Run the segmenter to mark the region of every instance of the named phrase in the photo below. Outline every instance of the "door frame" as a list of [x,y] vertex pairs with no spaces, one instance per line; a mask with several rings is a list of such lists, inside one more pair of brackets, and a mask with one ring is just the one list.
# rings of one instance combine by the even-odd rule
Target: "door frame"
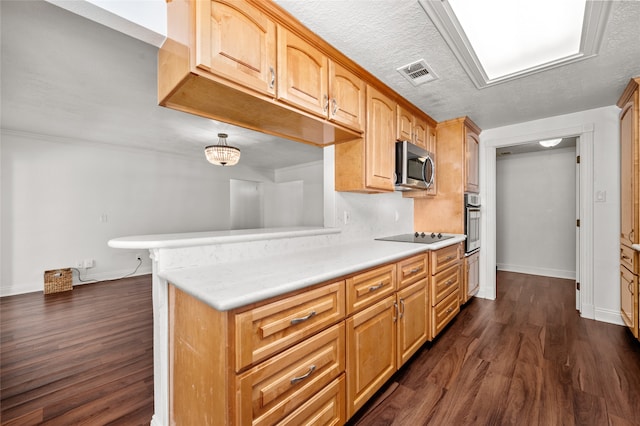
[[579,200],[580,236],[580,247],[575,256],[579,257],[580,270],[575,272],[580,278],[580,315],[585,318],[595,319],[593,272],[593,144],[594,123],[588,123],[580,126],[547,129],[533,133],[525,133],[503,138],[483,139],[481,133],[480,156],[481,172],[480,176],[481,214],[481,223],[482,247],[480,259],[480,288],[478,297],[494,300],[496,295],[496,148],[524,144],[531,141],[574,136],[578,137],[576,151],[580,153],[581,159],[579,172],[580,190],[576,196]]

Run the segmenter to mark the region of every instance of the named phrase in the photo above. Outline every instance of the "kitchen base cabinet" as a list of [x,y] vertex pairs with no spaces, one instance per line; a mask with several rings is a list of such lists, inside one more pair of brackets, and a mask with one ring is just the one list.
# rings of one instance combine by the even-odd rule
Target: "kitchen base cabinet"
[[467,303],[479,290],[479,256],[480,252],[476,251],[475,253],[469,255],[464,258],[463,277],[463,283],[462,290],[460,293],[461,303]]
[[621,315],[624,322],[636,338],[639,338],[638,307],[638,275],[634,274],[624,266],[620,266],[620,284],[621,306]]
[[397,303],[399,312],[398,317],[397,347],[398,351],[397,358],[399,368],[428,340],[429,334],[428,295],[428,279],[426,278],[404,289],[397,292]]
[[347,350],[347,414],[350,418],[396,371],[396,334],[397,306],[395,296],[390,296],[380,301],[347,319],[346,324]]
[[431,327],[430,340],[433,340],[456,315],[460,310],[460,289],[462,282],[462,261],[463,243],[461,243],[431,252],[431,271],[432,275],[430,279],[431,321]]
[[278,423],[281,426],[316,425],[322,425],[337,426],[342,425],[346,422],[345,411],[345,376],[343,373],[341,376],[314,396],[289,416]]

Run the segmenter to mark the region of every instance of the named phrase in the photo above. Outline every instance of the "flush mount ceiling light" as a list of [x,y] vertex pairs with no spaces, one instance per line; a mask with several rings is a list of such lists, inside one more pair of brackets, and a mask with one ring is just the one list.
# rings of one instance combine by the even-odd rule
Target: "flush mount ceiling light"
[[539,0],[535,1],[489,0],[480,2],[476,0],[418,0],[471,79],[479,89],[578,61],[597,55],[601,45],[612,1],[575,0]]
[[228,145],[226,140],[228,135],[224,133],[219,133],[218,136],[219,139],[218,144],[205,147],[205,154],[208,161],[215,165],[228,166],[232,166],[238,163],[241,154],[240,149]]
[[562,140],[562,138],[557,138],[559,139],[554,139],[539,141],[539,144],[544,147],[547,148],[553,147],[559,144]]

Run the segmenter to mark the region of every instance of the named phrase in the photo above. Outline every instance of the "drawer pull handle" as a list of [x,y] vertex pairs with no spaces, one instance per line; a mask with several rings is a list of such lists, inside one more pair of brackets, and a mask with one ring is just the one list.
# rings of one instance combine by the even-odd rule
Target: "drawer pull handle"
[[311,365],[308,370],[304,375],[296,377],[290,379],[290,382],[292,385],[297,383],[306,379],[315,371],[316,367],[315,365]]
[[444,284],[447,286],[448,286],[454,283],[454,280],[451,279],[449,280]]
[[451,260],[455,258],[455,256],[451,255],[450,255],[444,260],[447,261]]
[[446,311],[446,313],[450,313],[453,312],[454,308],[448,308]]
[[380,282],[380,283],[374,286],[369,287],[369,292],[372,292],[377,290],[384,286],[382,282]]
[[316,311],[311,311],[309,314],[304,317],[299,318],[295,318],[290,321],[291,325],[295,325],[306,321],[310,319],[316,315]]
[[419,272],[422,269],[419,267],[417,268],[411,269],[410,273],[412,274],[415,273]]
[[620,257],[625,260],[630,260],[631,258],[629,256],[623,255]]

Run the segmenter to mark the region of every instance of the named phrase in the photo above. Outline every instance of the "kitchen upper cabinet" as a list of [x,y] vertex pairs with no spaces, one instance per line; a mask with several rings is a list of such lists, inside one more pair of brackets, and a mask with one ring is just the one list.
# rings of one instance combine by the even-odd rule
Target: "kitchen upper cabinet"
[[306,111],[326,118],[329,108],[328,78],[329,66],[327,56],[290,31],[281,26],[278,29],[278,77],[277,81],[278,87],[278,99],[296,106]]
[[638,277],[640,276],[639,253],[634,250],[634,246],[640,243],[640,100],[640,76],[631,80],[622,94],[617,104],[622,109],[619,116],[620,124],[620,187],[621,191],[620,210],[620,272],[621,316],[635,337],[640,339],[638,318],[639,292]]
[[427,144],[427,131],[428,125],[426,120],[420,116],[408,111],[402,104],[397,104],[396,140],[403,141],[408,141],[428,151]]
[[478,193],[479,191],[479,135],[474,130],[467,126],[465,129],[465,165],[464,169],[465,177],[465,192]]
[[338,123],[357,131],[361,131],[364,129],[366,98],[366,85],[363,80],[343,66],[331,60],[329,62],[329,105],[328,116],[331,121]]
[[371,86],[367,86],[367,122],[365,139],[366,143],[365,152],[365,187],[386,191],[393,191],[394,187],[395,157],[395,102]]
[[275,96],[276,42],[276,24],[267,15],[248,4],[236,2],[212,0],[196,2],[196,17],[201,36],[196,38],[196,66],[211,73],[262,93]]
[[366,126],[365,137],[335,145],[335,190],[340,191],[363,192],[389,192],[394,190],[395,178],[395,151],[396,123],[396,103],[387,96],[371,86],[367,86],[366,93]]

